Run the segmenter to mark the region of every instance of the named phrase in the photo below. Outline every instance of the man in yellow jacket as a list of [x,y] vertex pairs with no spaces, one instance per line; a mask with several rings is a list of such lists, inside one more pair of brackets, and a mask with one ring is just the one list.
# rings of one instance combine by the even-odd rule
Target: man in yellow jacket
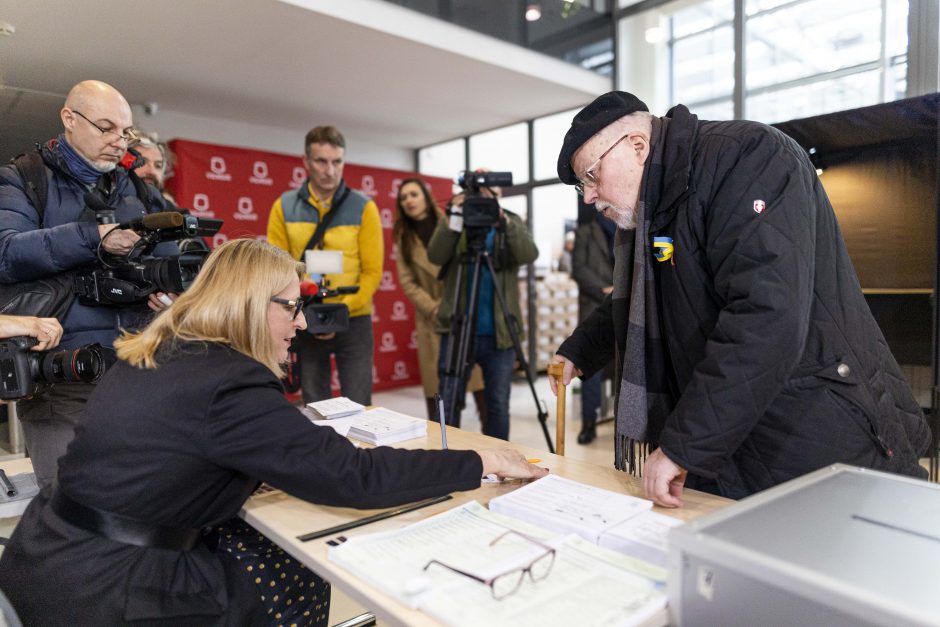
[[345,303],[349,309],[349,329],[345,332],[314,335],[306,332],[298,333],[296,342],[301,368],[301,383],[304,403],[331,397],[331,378],[330,355],[335,355],[342,394],[358,403],[371,404],[373,351],[372,299],[381,279],[384,251],[381,221],[376,204],[366,196],[346,186],[343,178],[345,138],[334,126],[315,127],[306,134],[304,164],[309,177],[300,188],[283,193],[273,204],[269,217],[267,236],[269,243],[285,250],[302,262],[307,249],[341,251],[343,255],[343,272],[324,276],[330,287],[359,286],[358,293],[337,296],[326,301]]

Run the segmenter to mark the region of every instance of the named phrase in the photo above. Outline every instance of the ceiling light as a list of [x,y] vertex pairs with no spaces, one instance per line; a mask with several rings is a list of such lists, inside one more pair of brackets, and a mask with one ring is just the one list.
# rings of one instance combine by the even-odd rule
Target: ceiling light
[[541,18],[541,8],[540,3],[531,3],[527,5],[525,12],[525,20],[531,22],[536,21]]

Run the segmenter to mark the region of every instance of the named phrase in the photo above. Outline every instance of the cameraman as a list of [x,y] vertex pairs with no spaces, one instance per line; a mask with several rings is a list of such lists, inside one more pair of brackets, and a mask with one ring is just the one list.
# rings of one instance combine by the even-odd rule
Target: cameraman
[[[518,290],[518,271],[520,266],[533,262],[538,257],[538,250],[526,226],[519,217],[501,208],[498,223],[486,232],[485,249],[492,260],[495,272],[495,282],[487,270],[481,269],[474,345],[471,350],[475,362],[481,366],[484,379],[484,395],[487,411],[487,420],[483,427],[484,434],[509,440],[509,401],[515,355],[511,332],[519,333],[521,317]],[[463,312],[467,305],[469,279],[473,271],[472,267],[465,272],[460,287],[456,285],[461,258],[468,248],[466,232],[463,228],[462,207],[465,196],[461,193],[452,199],[448,211],[449,217],[441,217],[428,245],[428,258],[433,263],[443,266],[444,292],[438,311],[436,329],[442,336],[439,361],[440,393],[445,401],[445,412],[454,425],[459,425],[459,416],[453,416],[454,408],[449,407],[453,386],[458,385],[458,399],[462,399],[471,368],[467,369],[461,382],[445,375],[448,344],[454,339],[449,334],[455,294],[460,293],[457,312]],[[517,328],[509,329],[494,292],[499,289]],[[482,196],[498,199],[502,191],[497,187],[482,187],[479,192]]]
[[[142,185],[149,197],[141,199],[126,169],[119,165],[127,150],[128,142],[135,137],[130,106],[116,89],[100,81],[84,81],[71,88],[60,114],[64,133],[46,143],[38,153],[42,162],[28,154],[35,167],[25,171],[14,165],[0,166],[0,283],[11,284],[59,274],[98,263],[98,248],[115,255],[129,254],[140,237],[134,231],[120,228],[118,224],[165,208],[157,190]],[[79,383],[54,387],[41,396],[18,403],[27,445],[41,487],[55,479],[58,459],[68,446],[93,384]],[[63,348],[72,349],[96,342],[109,348],[121,328],[131,329],[146,321],[148,310],[160,311],[170,300],[153,295],[148,304],[93,307],[74,301],[61,321]],[[89,192],[114,211],[114,224],[98,224],[84,199]],[[166,255],[176,249],[175,243],[163,243],[156,250]],[[34,194],[29,191],[33,186],[45,188]]]

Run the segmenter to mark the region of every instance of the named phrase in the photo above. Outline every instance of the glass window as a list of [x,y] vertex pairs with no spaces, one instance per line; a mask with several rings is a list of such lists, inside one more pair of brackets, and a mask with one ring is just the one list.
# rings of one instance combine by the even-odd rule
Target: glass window
[[691,108],[691,112],[697,115],[700,120],[729,120],[734,119],[734,109],[732,101],[729,99],[718,102],[702,105],[696,105]]
[[780,9],[756,15],[747,21],[746,34],[746,85],[749,90],[854,66],[879,61],[881,53],[881,0],[811,0],[784,6]]
[[673,102],[691,103],[730,95],[734,88],[734,53],[733,30],[732,26],[725,26],[675,41],[673,45]]
[[702,32],[732,21],[734,17],[734,0],[707,0],[673,13],[672,36],[677,39],[690,34]]
[[533,223],[532,228],[533,238],[539,250],[539,256],[535,263],[538,269],[550,269],[554,260],[560,257],[563,248],[566,222],[576,222],[578,215],[578,199],[574,186],[560,184],[544,186],[533,189]]
[[528,131],[527,124],[521,123],[478,134],[470,137],[470,169],[487,168],[494,171],[512,171],[514,185],[528,182],[529,159],[528,142]]
[[748,98],[746,106],[746,118],[770,124],[777,122],[813,116],[865,106],[879,102],[880,74],[877,70],[809,84],[765,93]]
[[536,180],[557,179],[557,160],[564,136],[570,126],[572,119],[580,108],[536,119],[533,124],[534,162],[534,175]]
[[465,152],[465,140],[461,138],[420,149],[418,153],[418,169],[421,174],[451,179],[455,179],[459,171],[466,169]]

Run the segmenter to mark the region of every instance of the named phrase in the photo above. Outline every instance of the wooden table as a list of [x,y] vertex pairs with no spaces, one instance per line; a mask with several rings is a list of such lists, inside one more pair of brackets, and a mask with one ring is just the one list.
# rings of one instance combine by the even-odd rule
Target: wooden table
[[[409,607],[371,586],[328,559],[328,537],[306,542],[297,541],[297,536],[347,522],[383,510],[362,510],[314,505],[277,491],[252,497],[243,507],[242,516],[252,525],[292,555],[357,602],[376,614],[380,620],[389,624],[416,626],[438,624],[433,618]],[[527,456],[542,459],[540,465],[561,476],[602,488],[639,497],[643,496],[641,482],[625,473],[578,460],[567,458],[447,426],[447,442],[451,449],[515,448]],[[451,500],[347,531],[342,534],[347,537],[400,528],[472,500],[487,504],[490,499],[519,487],[519,483],[485,484],[476,490],[454,493]],[[687,521],[732,503],[727,499],[686,489],[683,494],[684,507],[680,509],[653,508],[658,512]],[[440,431],[437,423],[429,422],[427,437],[399,443],[400,448],[440,449]]]

